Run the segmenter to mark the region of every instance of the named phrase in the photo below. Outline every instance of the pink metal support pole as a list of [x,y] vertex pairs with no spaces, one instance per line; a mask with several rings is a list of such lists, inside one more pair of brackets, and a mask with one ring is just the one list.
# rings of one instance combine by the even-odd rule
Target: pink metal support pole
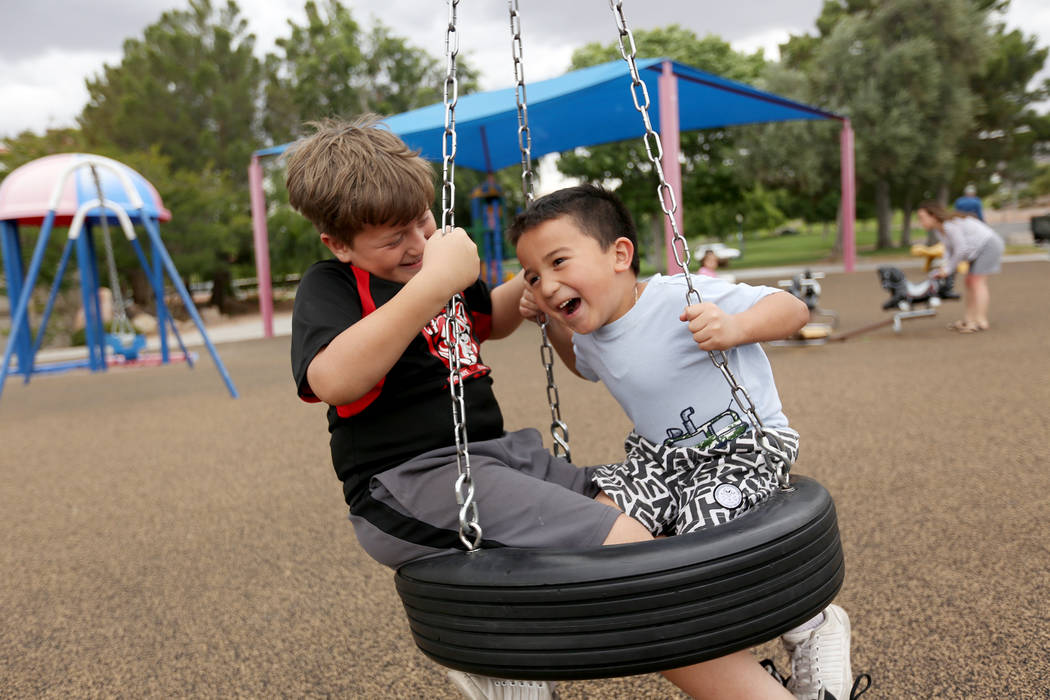
[[856,249],[855,244],[855,204],[856,190],[855,185],[854,134],[849,119],[844,119],[840,138],[842,223],[843,260],[845,272],[853,272],[855,268]]
[[249,169],[249,180],[251,209],[260,312],[262,319],[264,337],[268,338],[273,337],[273,300],[266,214],[265,198],[263,188],[263,173],[259,157],[253,155]]
[[[662,150],[661,164],[667,184],[671,187],[677,206],[675,213],[675,221],[679,230],[684,236],[683,223],[682,178],[679,157],[679,107],[677,87],[677,79],[673,73],[672,63],[666,60],[662,65],[662,71],[658,84],[660,119],[660,135]],[[674,274],[679,271],[673,250],[673,230],[669,221],[665,219],[665,247],[667,262],[667,274]]]

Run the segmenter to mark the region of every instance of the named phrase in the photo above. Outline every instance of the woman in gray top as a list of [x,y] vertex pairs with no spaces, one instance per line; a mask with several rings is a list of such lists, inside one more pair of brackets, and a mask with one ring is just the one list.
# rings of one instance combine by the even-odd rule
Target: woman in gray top
[[949,325],[950,329],[963,333],[972,333],[985,330],[989,327],[988,310],[990,297],[987,282],[987,277],[1000,271],[1004,244],[1002,238],[989,226],[975,217],[956,211],[949,211],[935,201],[925,201],[918,206],[918,220],[926,230],[935,232],[945,246],[945,254],[941,268],[934,274],[938,277],[944,277],[953,273],[958,264],[964,261],[969,263],[965,289],[965,317]]

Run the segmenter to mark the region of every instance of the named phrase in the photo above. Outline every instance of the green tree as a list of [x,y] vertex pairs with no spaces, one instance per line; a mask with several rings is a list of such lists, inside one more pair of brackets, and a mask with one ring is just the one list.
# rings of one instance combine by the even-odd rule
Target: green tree
[[[306,23],[302,26],[289,19],[289,36],[277,39],[277,52],[266,57],[266,113],[264,121],[267,132],[278,144],[301,135],[304,123],[327,117],[348,118],[368,111],[388,116],[437,102],[443,98],[444,62],[413,46],[378,22],[366,32],[340,0],[327,0],[320,6],[312,0],[305,3]],[[461,95],[476,89],[478,75],[461,56],[457,62],[457,76]]]
[[87,81],[89,100],[78,120],[89,142],[112,144],[124,151],[145,150],[156,144],[175,169],[200,169],[208,164],[231,175],[236,183],[246,182],[246,165],[258,139],[256,106],[262,66],[253,54],[255,39],[235,2],[231,0],[220,10],[213,9],[211,0],[190,0],[189,9],[164,12],[158,21],[145,29],[143,39],[127,39],[120,65],[104,67],[101,75]]
[[[788,217],[828,223],[836,219],[841,199],[839,134],[842,127],[839,121],[819,120],[805,120],[744,126],[737,130],[738,142],[747,155],[740,162],[742,176],[782,193],[782,211]],[[820,100],[812,91],[809,79],[802,70],[791,68],[787,61],[768,64],[763,72],[762,83],[768,91],[807,104],[817,104]],[[837,250],[841,249],[841,231]]]
[[[277,52],[266,56],[266,109],[263,124],[272,143],[283,143],[308,133],[306,123],[328,117],[349,118],[368,112],[388,116],[442,101],[445,72],[445,62],[412,45],[379,22],[366,29],[355,20],[351,11],[340,0],[326,0],[321,4],[308,0],[305,5],[306,22],[301,25],[288,20],[288,36],[277,39]],[[325,252],[317,242],[317,233],[306,221],[287,208],[287,196],[283,186],[284,168],[267,167],[270,184],[268,227],[274,273],[299,272]],[[469,194],[484,175],[457,167],[456,209],[463,214],[456,223],[469,226]],[[460,96],[478,90],[478,73],[461,54],[456,61]],[[435,183],[440,177],[440,164],[435,169]]]
[[1037,172],[1034,157],[1037,144],[1046,141],[1050,116],[1037,114],[1032,106],[1050,97],[1050,79],[1033,85],[1034,79],[1045,64],[1049,49],[1037,47],[1036,36],[1027,37],[1019,30],[1007,31],[1002,23],[996,25],[991,38],[992,50],[987,61],[971,82],[971,87],[977,98],[974,128],[962,138],[951,184],[951,192],[960,192],[966,184],[976,184],[981,194],[987,194],[996,187],[995,182],[1015,183],[1028,181]]
[[[257,109],[262,67],[253,54],[255,40],[234,1],[230,0],[219,10],[208,0],[190,0],[188,9],[167,11],[144,31],[143,39],[127,39],[120,65],[105,66],[101,75],[87,81],[89,100],[78,120],[88,142],[103,147],[108,146],[126,154],[154,152],[165,160],[170,171],[172,190],[162,191],[173,213],[173,224],[167,227],[167,246],[181,255],[185,274],[209,275],[213,281],[212,303],[227,312],[232,266],[250,261],[252,236],[246,210],[247,163],[260,138]],[[189,190],[193,185],[201,189],[194,195]]]
[[894,189],[910,192],[920,183],[948,183],[953,171],[959,140],[972,128],[976,103],[969,84],[987,54],[987,11],[966,0],[901,0],[847,3],[828,1],[822,18],[830,28],[807,60],[805,41],[788,48],[790,57],[808,69],[814,95],[822,96],[825,107],[850,117],[855,129],[858,180],[874,197],[878,224],[877,247],[891,247],[891,196]]

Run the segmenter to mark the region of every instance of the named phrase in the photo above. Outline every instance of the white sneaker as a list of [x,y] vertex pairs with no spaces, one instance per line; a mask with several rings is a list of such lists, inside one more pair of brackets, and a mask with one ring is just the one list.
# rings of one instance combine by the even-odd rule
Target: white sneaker
[[464,695],[469,700],[556,700],[555,683],[550,681],[533,681],[500,679],[453,670],[448,670],[448,678]]
[[800,632],[788,632],[780,638],[790,657],[791,675],[785,687],[799,700],[846,700],[851,692],[852,674],[850,659],[850,621],[845,611],[837,605],[830,605],[823,611],[825,620],[815,628]]

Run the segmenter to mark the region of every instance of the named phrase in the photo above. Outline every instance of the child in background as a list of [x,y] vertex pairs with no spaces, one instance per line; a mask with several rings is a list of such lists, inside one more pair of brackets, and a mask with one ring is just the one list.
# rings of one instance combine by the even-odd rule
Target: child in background
[[701,259],[701,265],[697,273],[709,277],[718,277],[717,270],[719,266],[719,260],[717,255],[712,249],[706,249]]
[[[519,215],[508,233],[522,265],[526,288],[520,308],[524,317],[547,316],[551,342],[569,369],[585,379],[603,382],[635,424],[627,440],[625,462],[600,467],[594,477],[605,497],[656,534],[684,534],[708,526],[724,524],[763,501],[777,486],[778,465],[763,450],[754,427],[739,412],[728,383],[704,351],[725,350],[734,375],[744,379],[762,425],[777,436],[791,463],[797,454],[798,437],[783,414],[768,360],[758,342],[790,337],[810,319],[805,303],[779,289],[744,285],[698,276],[692,280],[705,302],[684,306],[687,286],[682,275],[639,281],[635,228],[629,214],[615,195],[592,185],[564,189],[538,199]],[[781,637],[791,657],[792,672],[787,688],[798,698],[813,700],[848,697],[852,679],[849,654],[850,630],[848,615],[833,604],[816,617]]]

